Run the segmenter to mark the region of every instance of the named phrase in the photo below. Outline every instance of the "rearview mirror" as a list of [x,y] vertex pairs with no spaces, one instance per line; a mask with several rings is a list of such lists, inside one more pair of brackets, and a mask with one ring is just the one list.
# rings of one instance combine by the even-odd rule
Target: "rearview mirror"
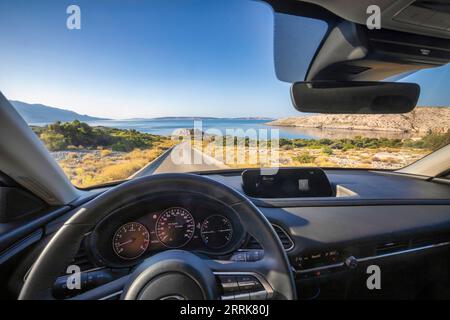
[[420,86],[413,83],[381,82],[324,81],[316,81],[314,82],[297,82],[292,85],[291,93],[294,106],[298,110],[302,112],[339,114],[391,114],[406,113],[412,111],[416,105],[420,92]]

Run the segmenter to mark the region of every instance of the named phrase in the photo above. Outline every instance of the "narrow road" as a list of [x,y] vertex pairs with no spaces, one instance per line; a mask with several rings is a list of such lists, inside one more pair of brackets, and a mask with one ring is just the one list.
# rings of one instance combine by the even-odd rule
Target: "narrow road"
[[130,178],[146,176],[146,175],[158,173],[177,172],[185,172],[204,171],[230,168],[223,163],[211,157],[196,149],[191,147],[189,143],[184,142],[168,150],[163,154],[130,177]]

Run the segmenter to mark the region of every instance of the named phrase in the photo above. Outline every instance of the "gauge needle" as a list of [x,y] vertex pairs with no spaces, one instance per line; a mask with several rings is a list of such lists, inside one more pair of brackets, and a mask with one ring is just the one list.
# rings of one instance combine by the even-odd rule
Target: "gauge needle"
[[131,238],[131,239],[122,243],[117,244],[117,247],[120,247],[133,242],[137,239],[134,238]]

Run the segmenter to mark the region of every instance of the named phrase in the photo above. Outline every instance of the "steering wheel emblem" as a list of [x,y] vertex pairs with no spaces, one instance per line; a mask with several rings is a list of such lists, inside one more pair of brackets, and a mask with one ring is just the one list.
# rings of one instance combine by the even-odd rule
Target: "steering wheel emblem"
[[170,295],[168,296],[166,296],[159,299],[161,300],[186,300],[183,296],[179,295]]

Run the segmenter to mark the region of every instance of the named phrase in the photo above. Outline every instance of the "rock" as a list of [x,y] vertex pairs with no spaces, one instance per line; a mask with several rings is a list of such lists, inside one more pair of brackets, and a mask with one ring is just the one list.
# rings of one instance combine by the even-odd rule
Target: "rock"
[[174,130],[171,135],[173,137],[177,137],[190,136],[191,134],[191,130],[186,128],[180,128],[175,130]]
[[379,152],[374,155],[372,160],[375,161],[388,162],[397,163],[402,162],[403,158],[404,157],[388,152]]
[[323,114],[298,117],[291,117],[277,120],[267,123],[268,125],[277,126],[296,127],[326,129],[369,131],[402,132],[412,133],[417,136],[423,136],[431,132],[442,133],[447,132],[450,128],[450,107],[417,107],[412,112],[405,114],[356,115],[344,114]]

